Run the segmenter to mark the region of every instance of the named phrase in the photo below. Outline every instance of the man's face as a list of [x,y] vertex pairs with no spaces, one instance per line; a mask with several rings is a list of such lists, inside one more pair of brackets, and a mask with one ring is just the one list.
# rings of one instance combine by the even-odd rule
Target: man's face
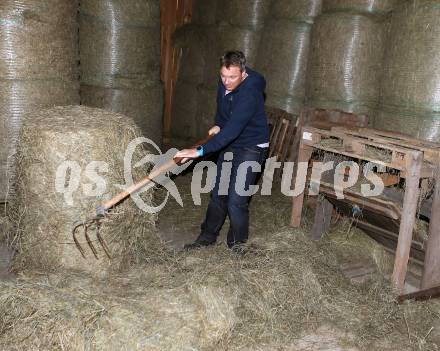
[[235,89],[242,81],[244,79],[245,73],[246,72],[241,72],[239,67],[237,66],[231,66],[227,69],[224,65],[220,70],[220,76],[223,83],[223,84],[227,90],[231,91]]

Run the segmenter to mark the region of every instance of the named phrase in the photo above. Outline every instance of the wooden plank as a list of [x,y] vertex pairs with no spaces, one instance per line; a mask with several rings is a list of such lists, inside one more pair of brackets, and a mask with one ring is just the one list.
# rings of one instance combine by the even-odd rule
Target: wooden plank
[[429,236],[426,249],[424,269],[422,280],[422,289],[426,289],[431,287],[440,285],[440,212],[440,162],[438,163],[436,173],[434,193],[433,194],[433,198],[429,228]]
[[399,237],[396,252],[392,281],[394,288],[399,292],[403,290],[404,285],[412,239],[413,230],[416,217],[416,213],[419,196],[419,188],[420,174],[423,158],[423,154],[418,151],[412,151],[408,154],[407,161],[407,175],[401,220],[399,232]]
[[[301,222],[302,210],[304,199],[305,188],[298,196],[292,197],[292,203],[291,220],[290,225],[293,227],[299,227]],[[307,146],[301,143],[300,145],[297,164],[301,162],[309,162],[313,149],[313,148]],[[297,176],[298,176],[298,171],[293,181],[293,184]],[[298,170],[298,166],[296,169]]]
[[399,304],[407,300],[415,300],[420,301],[427,300],[440,297],[440,286],[435,286],[437,287],[432,287],[427,289],[423,289],[419,291],[412,293],[398,296],[397,300],[398,300]]
[[321,239],[324,234],[327,233],[330,227],[332,213],[333,211],[333,207],[332,203],[327,200],[324,196],[318,197],[318,205],[315,211],[314,221],[311,233],[311,240],[317,240]]

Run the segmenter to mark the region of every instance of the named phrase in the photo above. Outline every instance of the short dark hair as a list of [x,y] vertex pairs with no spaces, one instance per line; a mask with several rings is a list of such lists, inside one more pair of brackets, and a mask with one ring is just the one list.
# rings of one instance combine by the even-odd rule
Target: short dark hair
[[231,66],[235,66],[239,67],[241,72],[245,72],[246,59],[244,53],[240,51],[227,51],[220,59],[220,68],[224,67],[228,68]]

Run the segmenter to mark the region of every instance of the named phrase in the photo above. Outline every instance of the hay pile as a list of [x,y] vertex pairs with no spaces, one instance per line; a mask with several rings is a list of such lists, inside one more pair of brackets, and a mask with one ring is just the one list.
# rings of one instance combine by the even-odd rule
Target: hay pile
[[306,92],[308,106],[333,109],[340,109],[344,111],[371,115],[378,103],[379,95],[380,74],[383,61],[387,26],[387,17],[379,15],[374,16],[364,12],[358,12],[354,8],[350,10],[324,13],[317,18],[313,27],[308,72]]
[[167,350],[174,351],[204,349],[209,350],[231,330],[235,322],[233,307],[236,299],[228,288],[194,287],[160,287],[158,279],[170,280],[165,271],[143,270],[138,269],[131,271],[123,276],[117,276],[104,280],[97,280],[87,276],[70,273],[50,275],[46,277],[29,277],[20,279],[15,283],[0,283],[0,348],[11,350],[49,350],[58,349],[81,350],[149,350],[154,351]]
[[162,121],[163,89],[160,80],[160,8],[158,0],[136,1],[128,3],[118,0],[99,1],[95,0],[81,1],[80,20],[81,98],[82,104],[125,114],[133,118],[145,134],[160,144],[162,137]]
[[[84,260],[74,244],[71,232],[73,223],[77,220],[83,220],[93,215],[97,206],[121,191],[116,185],[124,185],[124,157],[128,144],[141,133],[132,120],[124,116],[102,110],[76,106],[77,107],[58,107],[29,114],[23,126],[17,158],[17,197],[7,213],[16,227],[16,234],[9,238],[9,244],[18,251],[14,265],[15,270],[37,269],[43,271],[55,271],[69,269],[95,272],[99,274],[122,269],[136,262],[154,260],[160,256],[161,246],[154,232],[155,216],[144,212],[137,207],[131,199],[120,204],[104,223],[101,231],[110,248],[113,258],[109,260],[101,249],[92,231],[90,237],[100,252],[100,260],[96,261],[81,234],[79,239],[86,251],[88,258]],[[148,165],[133,170],[133,181],[140,179],[148,173]],[[138,146],[134,153],[132,165],[146,155],[146,151]],[[151,190],[142,194],[146,204],[151,204],[153,195]],[[64,162],[69,162],[64,169],[59,167]],[[90,164],[94,161],[106,164]]]
[[292,113],[298,113],[304,103],[305,93],[305,84],[307,68],[307,60],[309,52],[311,30],[314,17],[320,13],[321,1],[301,1],[297,2],[273,1],[271,7],[268,20],[265,24],[259,49],[256,67],[265,77],[267,82],[266,95],[267,95],[266,104],[270,106],[277,107]]
[[33,110],[58,105],[67,105],[79,103],[79,89],[77,63],[78,57],[76,16],[78,4],[77,0],[3,0],[0,6],[0,137],[3,142],[0,148],[0,200],[6,199],[9,187],[8,182],[13,172],[13,154],[24,114]]
[[375,121],[375,128],[402,132],[424,140],[440,141],[440,97],[438,93],[440,80],[440,10],[438,1],[409,1],[394,11],[391,18],[391,31],[387,43],[381,88],[381,97]]
[[[237,256],[221,245],[185,253],[170,254],[166,260],[135,268],[123,274],[100,279],[69,273],[22,278],[13,284],[0,283],[0,345],[7,349],[30,349],[32,344],[37,349],[104,349],[193,350],[309,350],[303,344],[310,345],[315,339],[315,347],[330,344],[341,350],[437,350],[440,339],[437,329],[440,319],[440,307],[439,302],[395,304],[393,295],[381,272],[387,270],[380,247],[346,222],[334,227],[331,235],[318,242],[311,242],[308,238],[311,214],[307,210],[303,229],[296,230],[286,227],[291,199],[279,195],[278,184],[272,197],[255,197],[251,204],[251,252],[243,256]],[[202,220],[208,196],[203,196],[203,206],[199,208],[191,204],[190,179],[179,178],[177,182],[185,205],[184,209],[170,201],[160,220],[171,224],[180,237],[183,233],[193,231]],[[379,271],[368,284],[353,285],[340,273],[339,264],[349,259],[378,261]]]

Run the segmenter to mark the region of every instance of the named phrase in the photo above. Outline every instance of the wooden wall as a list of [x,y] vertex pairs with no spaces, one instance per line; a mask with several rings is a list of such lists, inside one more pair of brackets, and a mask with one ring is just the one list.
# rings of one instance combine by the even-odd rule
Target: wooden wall
[[191,21],[193,0],[161,0],[161,79],[164,84],[164,103],[163,130],[164,144],[169,142],[171,123],[171,113],[173,94],[178,72],[179,60],[181,53],[181,49],[173,49],[171,38],[175,29],[182,25]]

